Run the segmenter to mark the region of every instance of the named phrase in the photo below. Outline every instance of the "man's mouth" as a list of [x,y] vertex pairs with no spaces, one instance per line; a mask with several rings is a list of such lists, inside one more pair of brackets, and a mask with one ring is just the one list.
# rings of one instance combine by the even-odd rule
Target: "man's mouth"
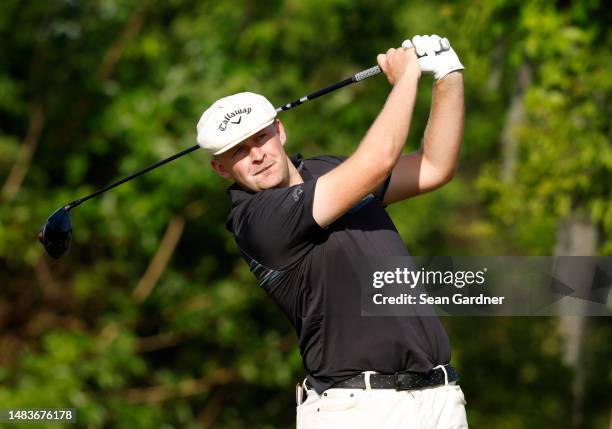
[[263,172],[264,172],[270,168],[270,167],[274,165],[274,163],[272,163],[256,171],[253,175],[254,176],[256,176]]

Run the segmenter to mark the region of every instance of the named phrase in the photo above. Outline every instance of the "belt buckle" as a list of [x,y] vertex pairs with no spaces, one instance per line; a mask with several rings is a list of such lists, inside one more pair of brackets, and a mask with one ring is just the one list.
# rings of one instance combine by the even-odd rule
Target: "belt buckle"
[[[422,376],[418,373],[411,371],[405,371],[399,371],[394,374],[394,381],[395,389],[399,391],[418,389],[429,386],[423,381]],[[402,380],[400,378],[403,374]]]

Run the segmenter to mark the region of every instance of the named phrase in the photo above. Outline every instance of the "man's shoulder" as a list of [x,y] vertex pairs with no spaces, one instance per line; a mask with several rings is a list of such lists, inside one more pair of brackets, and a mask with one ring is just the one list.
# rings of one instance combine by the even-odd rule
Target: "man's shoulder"
[[337,165],[341,163],[349,157],[345,156],[335,155],[329,154],[320,155],[304,159],[304,162],[311,163],[331,163]]
[[343,156],[325,154],[309,158],[303,160],[305,167],[315,175],[325,174],[325,173],[339,165],[349,157]]

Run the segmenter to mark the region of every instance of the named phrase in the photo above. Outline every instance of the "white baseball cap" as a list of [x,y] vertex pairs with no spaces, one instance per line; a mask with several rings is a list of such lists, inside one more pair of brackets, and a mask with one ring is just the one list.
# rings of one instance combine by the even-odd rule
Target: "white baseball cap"
[[247,92],[243,92],[219,99],[204,112],[197,124],[197,143],[212,154],[217,155],[225,152],[272,123],[277,115],[276,109],[263,95]]

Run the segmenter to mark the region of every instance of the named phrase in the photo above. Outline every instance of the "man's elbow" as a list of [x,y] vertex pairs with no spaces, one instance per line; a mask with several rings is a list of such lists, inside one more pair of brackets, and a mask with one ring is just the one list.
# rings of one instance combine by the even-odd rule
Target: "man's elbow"
[[458,167],[456,164],[455,166],[444,171],[439,171],[432,179],[430,183],[429,190],[437,189],[445,185],[451,181],[454,177],[457,171]]
[[458,162],[456,162],[449,170],[447,174],[444,177],[444,183],[442,184],[445,184],[451,181],[455,176],[458,170],[459,164],[458,166]]
[[454,178],[456,171],[456,169],[452,169],[449,173],[443,176],[440,186],[442,186],[448,183]]

